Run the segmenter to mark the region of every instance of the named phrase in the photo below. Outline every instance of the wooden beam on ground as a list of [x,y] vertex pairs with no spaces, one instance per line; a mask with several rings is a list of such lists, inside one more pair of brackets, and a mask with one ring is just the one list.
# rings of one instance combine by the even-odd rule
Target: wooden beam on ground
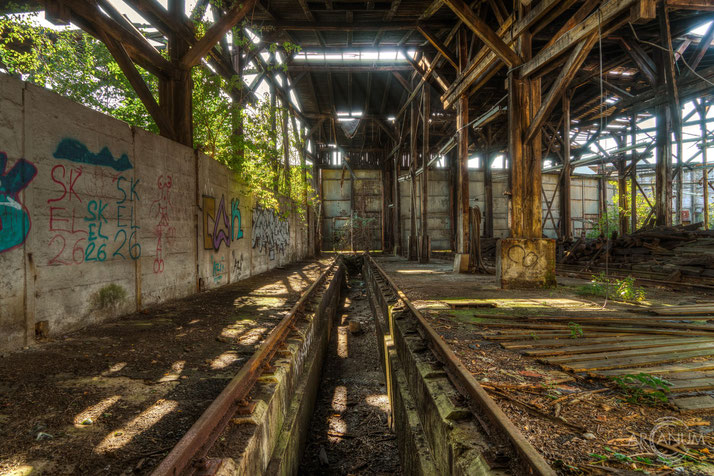
[[450,8],[464,24],[470,28],[485,44],[491,50],[505,63],[510,67],[519,66],[522,62],[521,57],[508,45],[502,40],[500,36],[489,27],[484,21],[480,19],[466,3],[462,0],[444,0],[444,4]]
[[197,64],[218,42],[228,31],[245,17],[254,7],[256,0],[242,0],[244,1],[234,3],[233,7],[207,30],[203,37],[196,42],[193,46],[180,60],[180,66],[185,69],[189,69]]

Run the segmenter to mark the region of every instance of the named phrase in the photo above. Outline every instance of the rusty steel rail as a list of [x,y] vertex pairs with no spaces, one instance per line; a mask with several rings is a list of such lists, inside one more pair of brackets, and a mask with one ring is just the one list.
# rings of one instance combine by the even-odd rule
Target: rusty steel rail
[[273,329],[258,349],[242,367],[236,375],[193,425],[153,472],[151,476],[167,476],[190,475],[201,469],[206,470],[209,465],[204,458],[250,391],[279,348],[283,344],[307,300],[332,271],[337,263],[336,257],[325,271],[309,286],[289,312]]
[[432,327],[420,312],[397,286],[389,276],[369,254],[365,254],[370,263],[378,272],[410,310],[424,331],[432,351],[444,366],[450,379],[460,392],[471,399],[473,403],[485,412],[489,420],[500,432],[504,434],[512,445],[517,454],[523,458],[523,462],[529,474],[541,476],[556,476],[556,472],[550,466],[540,453],[534,448],[518,430],[511,421],[484,389],[441,337]]

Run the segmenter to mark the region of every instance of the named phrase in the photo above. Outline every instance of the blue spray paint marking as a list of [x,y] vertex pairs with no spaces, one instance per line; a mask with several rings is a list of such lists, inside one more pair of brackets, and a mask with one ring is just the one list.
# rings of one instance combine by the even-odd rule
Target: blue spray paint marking
[[[241,224],[241,213],[239,207],[239,199],[232,199],[231,202],[231,242],[243,238],[243,232]],[[234,225],[237,219],[237,227]]]
[[20,202],[19,195],[22,190],[27,187],[37,174],[37,169],[33,164],[23,159],[19,159],[9,171],[5,172],[7,164],[7,156],[4,152],[0,152],[0,253],[7,251],[23,244],[29,232],[31,224],[28,209]]
[[122,154],[119,158],[115,159],[107,147],[102,148],[98,154],[90,152],[87,146],[75,139],[65,138],[58,145],[57,149],[53,155],[56,159],[64,159],[84,164],[109,167],[119,172],[133,168],[127,154]]

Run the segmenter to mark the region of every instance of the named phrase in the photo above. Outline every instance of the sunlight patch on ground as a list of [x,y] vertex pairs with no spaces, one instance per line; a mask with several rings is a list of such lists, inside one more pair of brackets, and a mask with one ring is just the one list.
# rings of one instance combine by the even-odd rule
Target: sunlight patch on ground
[[239,359],[238,354],[234,351],[226,351],[212,360],[210,366],[212,370],[219,370],[227,367]]
[[335,443],[342,441],[343,437],[342,435],[347,435],[347,423],[342,419],[341,415],[337,414],[332,414],[328,419],[329,426],[328,435],[328,441]]
[[375,394],[373,395],[368,395],[365,399],[366,403],[370,405],[381,409],[386,411],[389,407],[389,400],[388,395],[384,394]]
[[242,345],[253,345],[260,341],[263,336],[268,330],[266,327],[256,327],[258,328],[251,329],[238,339],[238,343]]
[[105,376],[107,375],[118,372],[125,368],[127,364],[126,362],[120,362],[118,363],[113,365],[106,371],[101,374]]
[[96,423],[99,417],[103,414],[122,397],[118,395],[113,396],[105,399],[96,404],[89,407],[76,415],[73,422],[75,427],[80,428]]
[[348,326],[343,326],[338,328],[337,345],[337,353],[340,358],[349,358],[348,345]]
[[440,275],[447,274],[446,272],[438,270],[424,269],[398,269],[394,271],[399,274],[435,274]]
[[94,450],[95,453],[105,453],[119,449],[125,446],[129,443],[137,436],[150,428],[161,420],[166,415],[171,412],[179,405],[177,401],[160,399],[156,403],[133,419],[125,426],[109,433],[99,445]]
[[177,380],[180,376],[184,368],[186,361],[177,361],[172,364],[171,371],[165,373],[163,377],[158,382],[168,382]]
[[335,411],[340,412],[346,411],[347,407],[347,388],[344,386],[337,386],[335,389],[332,401],[332,407]]

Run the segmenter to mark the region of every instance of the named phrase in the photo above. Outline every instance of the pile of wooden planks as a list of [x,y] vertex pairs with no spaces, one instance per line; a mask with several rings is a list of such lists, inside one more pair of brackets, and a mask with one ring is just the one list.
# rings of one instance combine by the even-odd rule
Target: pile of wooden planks
[[605,378],[621,375],[634,375],[642,373],[659,376],[670,382],[671,401],[683,411],[709,409],[714,409],[714,396],[698,393],[714,391],[714,325],[707,321],[712,318],[696,314],[684,316],[679,312],[677,316],[661,315],[636,317],[628,316],[589,317],[549,316],[512,317],[474,314],[481,320],[478,325],[483,327],[481,337],[497,342],[506,349],[513,350],[545,363],[557,366],[566,371]]
[[644,230],[620,237],[616,236],[608,240],[602,237],[591,240],[581,238],[573,243],[565,243],[559,254],[559,263],[567,265],[577,265],[585,270],[591,270],[604,265],[606,261],[612,270],[630,270],[634,272],[655,273],[673,281],[679,281],[683,278],[699,278],[714,282],[714,231],[699,230],[701,223],[689,225],[670,227],[660,227]]

